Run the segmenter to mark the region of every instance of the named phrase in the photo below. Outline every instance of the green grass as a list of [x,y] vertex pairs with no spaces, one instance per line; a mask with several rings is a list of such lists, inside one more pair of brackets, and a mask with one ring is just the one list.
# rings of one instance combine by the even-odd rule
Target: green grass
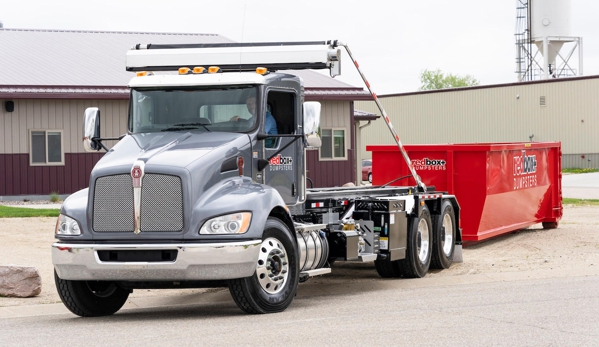
[[50,195],[50,196],[49,200],[54,203],[55,203],[59,201],[60,201],[60,197],[58,193],[56,192],[52,192]]
[[61,211],[58,209],[39,209],[16,207],[0,206],[0,218],[6,218],[29,217],[57,217]]
[[565,204],[569,204],[581,206],[599,206],[599,200],[597,199],[581,199],[567,198],[563,198],[562,200],[562,204],[567,205]]
[[572,174],[586,173],[599,172],[599,169],[595,168],[566,168],[561,171],[564,173],[574,173]]

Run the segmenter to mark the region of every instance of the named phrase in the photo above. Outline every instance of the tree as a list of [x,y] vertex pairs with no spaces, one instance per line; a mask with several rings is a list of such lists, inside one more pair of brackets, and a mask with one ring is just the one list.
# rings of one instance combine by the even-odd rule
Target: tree
[[420,80],[422,84],[419,89],[419,90],[423,91],[428,90],[436,90],[441,89],[462,87],[475,86],[479,85],[479,81],[474,78],[473,76],[469,75],[462,76],[458,75],[448,74],[446,75],[438,69],[434,70],[430,70],[426,69],[421,74]]

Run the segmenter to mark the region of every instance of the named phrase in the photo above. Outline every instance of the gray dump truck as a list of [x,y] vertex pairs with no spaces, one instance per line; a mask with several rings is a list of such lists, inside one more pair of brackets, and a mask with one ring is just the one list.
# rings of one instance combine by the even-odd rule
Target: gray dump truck
[[[373,262],[380,277],[424,277],[430,267],[444,268],[461,259],[461,230],[459,226],[459,206],[455,197],[425,186],[414,170],[385,112],[373,95],[418,184],[410,187],[370,186],[307,189],[305,150],[319,147],[320,103],[304,101],[303,81],[297,76],[276,72],[285,69],[329,69],[333,77],[340,73],[342,47],[354,60],[347,45],[336,41],[314,42],[175,45],[136,45],[127,54],[127,69],[138,74],[128,83],[131,90],[127,132],[113,148],[106,148],[100,133],[100,109],[88,108],[84,115],[84,145],[87,151],[107,150],[90,175],[90,187],[74,193],[64,201],[56,226],[52,255],[58,293],[68,309],[78,316],[103,316],[118,312],[134,289],[228,287],[236,304],[246,313],[270,313],[283,311],[291,304],[300,284],[312,276],[328,274],[334,261]],[[272,114],[278,115],[274,128]]]

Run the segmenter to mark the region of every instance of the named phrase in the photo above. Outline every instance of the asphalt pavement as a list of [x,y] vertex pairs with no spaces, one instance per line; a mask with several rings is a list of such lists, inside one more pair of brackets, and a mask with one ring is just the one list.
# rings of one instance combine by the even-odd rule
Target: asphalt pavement
[[571,174],[566,174],[562,176],[562,196],[565,198],[590,199],[599,199],[599,172],[593,172],[595,173]]
[[239,310],[226,290],[198,295],[155,298],[130,302],[123,310],[112,316],[93,318],[79,318],[51,304],[34,307],[6,307],[14,313],[0,316],[0,335],[0,343],[3,347],[16,346],[43,346],[67,340],[70,345],[100,346],[113,345],[139,346],[162,345],[194,346],[198,345],[247,346],[272,345],[299,346],[365,346],[370,345],[415,346],[597,346],[599,335],[596,318],[599,307],[599,275],[596,266],[576,270],[523,272],[460,276],[449,278],[396,279],[349,283],[345,285],[324,285],[309,281],[301,285],[293,303],[285,312],[267,315],[246,315]]

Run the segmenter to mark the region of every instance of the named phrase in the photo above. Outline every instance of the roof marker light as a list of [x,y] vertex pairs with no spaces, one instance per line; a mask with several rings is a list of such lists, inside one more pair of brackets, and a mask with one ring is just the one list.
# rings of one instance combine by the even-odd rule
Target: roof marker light
[[255,70],[257,74],[263,75],[267,73],[268,73],[268,69],[264,67],[257,67],[259,68],[255,68],[257,69]]
[[217,73],[221,72],[221,71],[220,67],[216,66],[210,66],[208,69],[208,73]]
[[140,71],[136,73],[136,76],[139,77],[147,76],[148,74],[148,72],[146,71]]
[[190,72],[190,68],[186,67],[182,67],[178,69],[179,76],[180,75],[188,74]]
[[206,72],[206,69],[203,67],[194,67],[193,69],[193,73],[196,74],[201,74]]

